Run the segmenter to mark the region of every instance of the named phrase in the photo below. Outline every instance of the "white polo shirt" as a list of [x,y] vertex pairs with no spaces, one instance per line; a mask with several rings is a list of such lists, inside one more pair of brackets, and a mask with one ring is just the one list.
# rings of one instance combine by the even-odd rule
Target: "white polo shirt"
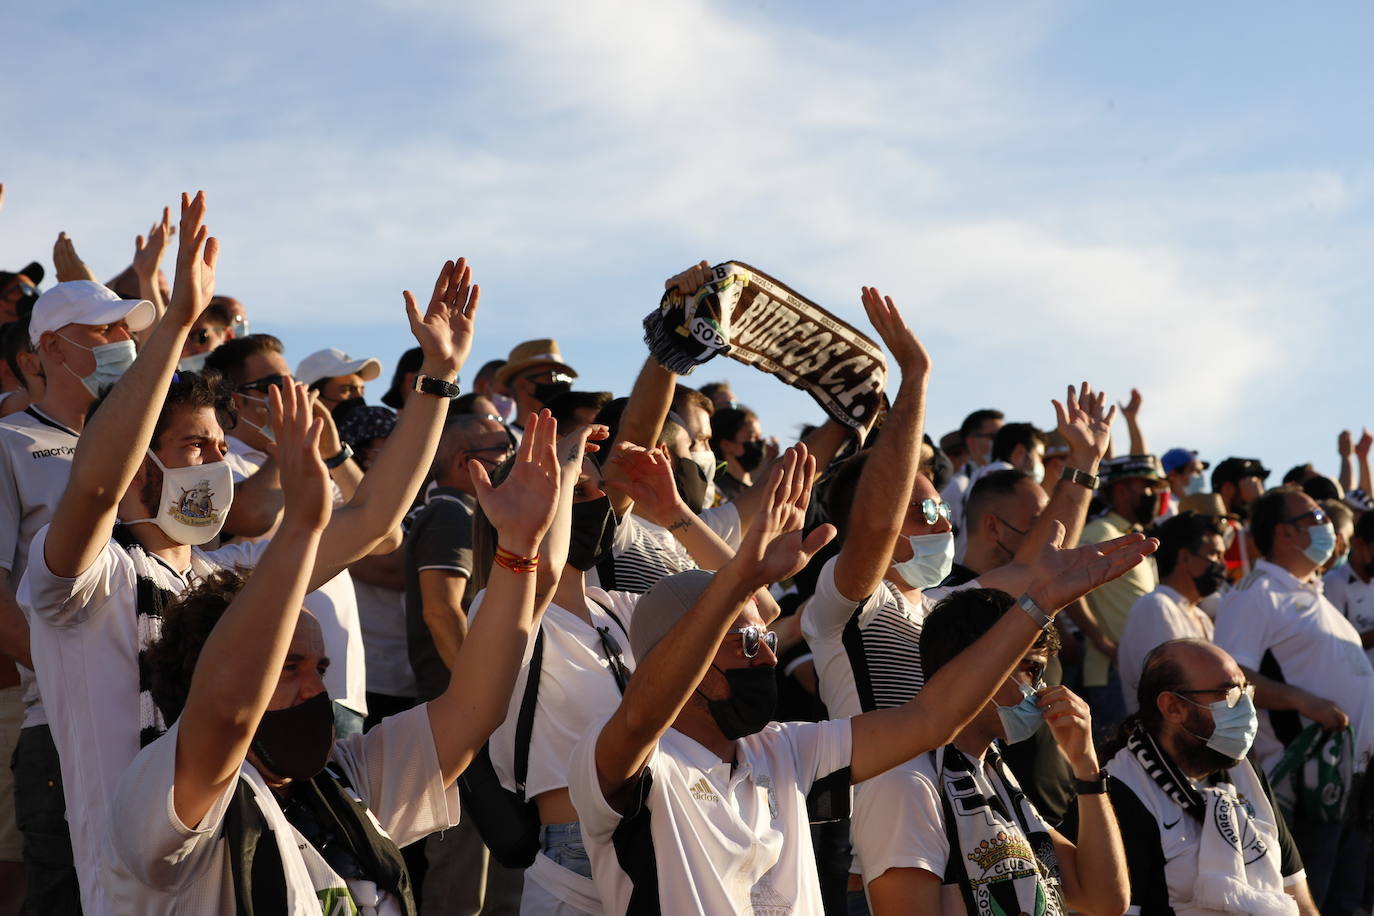
[[641,783],[638,802],[622,816],[603,798],[596,773],[595,748],[602,727],[592,728],[575,749],[569,772],[569,790],[579,815],[596,885],[608,916],[626,916],[632,904],[655,906],[662,914],[748,914],[819,914],[823,910],[805,798],[814,781],[850,767],[851,729],[847,718],[816,723],[772,723],[758,733],[736,741],[734,766],[687,736],[670,728],[651,751]]
[[[1285,682],[1335,702],[1349,717],[1356,736],[1355,770],[1364,771],[1374,743],[1374,670],[1354,626],[1324,597],[1320,579],[1302,582],[1286,570],[1262,558],[1256,562],[1251,573],[1226,594],[1221,603],[1216,623],[1215,642],[1233,656],[1237,663],[1252,670],[1260,670],[1266,653],[1272,652]],[[1284,750],[1273,732],[1270,712],[1261,709],[1259,734],[1253,751],[1267,772],[1272,769]]]
[[[61,767],[75,868],[80,881],[84,912],[91,915],[111,913],[98,882],[100,849],[116,784],[140,748],[140,703],[139,628],[149,620],[139,620],[136,610],[137,586],[133,564],[127,552],[111,539],[87,570],[70,579],[50,573],[42,555],[49,528],[45,525],[33,539],[33,560],[20,583],[17,598],[31,624],[30,644]],[[230,545],[209,553],[193,548],[191,568],[178,571],[154,557],[153,570],[157,585],[178,595],[199,579],[220,568],[253,568],[266,544]]]
[[[353,581],[346,569],[306,596],[303,606],[317,618],[323,634],[326,655],[332,660],[325,677],[325,685],[331,699],[360,714],[366,715],[366,665],[361,624]],[[255,449],[234,436],[228,436],[226,461],[231,468],[236,485],[256,472],[268,458],[266,453]],[[267,541],[276,528],[259,537],[242,539],[249,542]],[[336,507],[342,500],[342,493],[331,483]]]
[[[48,523],[67,485],[78,436],[76,432],[48,416],[34,405],[5,418],[0,424],[0,568],[10,571],[10,588],[16,592],[26,566],[30,545],[39,528]],[[33,671],[18,664],[25,708],[24,727],[48,724]]]
[[[1350,566],[1347,564],[1329,571],[1323,578],[1323,590],[1329,601],[1362,634],[1374,629],[1374,579],[1368,582],[1361,581]],[[1367,655],[1374,663],[1374,646],[1365,650]]]
[[1137,691],[1145,656],[1157,646],[1172,639],[1191,638],[1211,640],[1214,628],[1212,621],[1199,608],[1190,608],[1181,594],[1167,585],[1161,584],[1132,605],[1118,644],[1117,662],[1127,713],[1134,713],[1138,710]]

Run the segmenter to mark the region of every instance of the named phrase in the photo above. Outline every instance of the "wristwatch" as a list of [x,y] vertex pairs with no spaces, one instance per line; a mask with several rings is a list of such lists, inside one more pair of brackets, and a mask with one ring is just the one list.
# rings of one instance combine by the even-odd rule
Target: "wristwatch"
[[450,399],[458,397],[460,393],[460,386],[455,382],[451,382],[438,378],[425,375],[417,375],[413,390],[417,392]]
[[351,447],[348,443],[343,443],[340,452],[330,458],[324,459],[323,463],[329,469],[335,469],[339,467],[352,456],[354,453]]
[[1086,487],[1091,490],[1095,490],[1098,486],[1099,482],[1099,477],[1080,470],[1078,469],[1066,466],[1061,472],[1060,479],[1072,483],[1076,483]]
[[1017,604],[1027,613],[1035,624],[1042,630],[1048,630],[1053,624],[1053,618],[1041,609],[1028,593],[1023,593],[1017,600]]
[[1107,794],[1107,773],[1104,769],[1100,769],[1094,778],[1086,780],[1074,778],[1072,782],[1077,795]]

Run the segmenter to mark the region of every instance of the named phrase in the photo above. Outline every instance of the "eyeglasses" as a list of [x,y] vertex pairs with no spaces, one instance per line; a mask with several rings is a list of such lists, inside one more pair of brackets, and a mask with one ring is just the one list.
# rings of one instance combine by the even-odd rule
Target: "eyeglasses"
[[947,521],[951,519],[951,508],[947,503],[931,498],[924,498],[919,502],[913,501],[910,506],[920,508],[927,524],[935,524],[941,517]]
[[187,339],[197,345],[204,345],[210,342],[212,332],[208,329],[202,329],[190,331]]
[[532,382],[539,383],[567,383],[571,384],[574,380],[573,376],[567,374],[552,368],[546,368],[535,372],[527,373],[521,377]]
[[760,643],[766,644],[771,652],[776,654],[778,643],[778,633],[752,625],[728,630],[726,635],[740,634],[742,638],[743,653],[746,658],[753,658],[757,656]]
[[242,393],[252,391],[266,395],[271,388],[281,388],[290,381],[290,377],[279,374],[272,374],[243,384],[238,386],[237,391]]
[[598,634],[608,662],[608,666],[613,676],[616,680],[621,693],[624,693],[631,673],[623,660],[623,651],[608,627],[595,627]]
[[1315,525],[1325,524],[1328,518],[1324,511],[1318,507],[1310,511],[1282,520],[1283,524],[1295,524],[1309,517],[1313,519]]
[[1232,709],[1240,702],[1242,695],[1253,700],[1255,689],[1254,685],[1248,683],[1243,685],[1234,685],[1227,687],[1204,689],[1176,690],[1171,692],[1181,695],[1216,694],[1222,694],[1227,707]]

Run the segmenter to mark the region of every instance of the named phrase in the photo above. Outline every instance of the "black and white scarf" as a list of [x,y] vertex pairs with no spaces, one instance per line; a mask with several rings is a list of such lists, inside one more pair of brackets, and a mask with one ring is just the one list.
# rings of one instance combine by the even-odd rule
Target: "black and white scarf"
[[112,535],[113,540],[126,552],[134,568],[136,588],[135,605],[138,646],[139,705],[140,747],[145,747],[167,731],[167,726],[150,692],[150,675],[147,654],[148,650],[161,636],[163,611],[178,595],[162,586],[153,573],[160,561],[147,551],[124,525],[116,525]]
[[1134,755],[1146,773],[1165,794],[1184,811],[1198,822],[1203,820],[1207,806],[1206,800],[1168,755],[1161,750],[1153,738],[1138,722],[1131,732],[1126,745],[1127,750]]
[[[985,756],[986,771],[995,788],[991,795],[984,795],[975,778],[975,764],[952,744],[933,752],[950,851],[944,882],[958,884],[969,914],[1021,913],[1033,916],[1063,916],[1066,910],[1062,896],[1060,871],[1049,827],[1004,766],[995,749],[989,748]],[[1006,799],[995,789],[998,782],[1005,789]]]

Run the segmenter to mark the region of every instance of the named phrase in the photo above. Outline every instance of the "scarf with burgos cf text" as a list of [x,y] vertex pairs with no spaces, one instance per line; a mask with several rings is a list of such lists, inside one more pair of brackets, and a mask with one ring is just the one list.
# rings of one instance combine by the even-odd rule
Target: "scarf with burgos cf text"
[[883,352],[870,338],[780,282],[742,262],[729,261],[715,266],[705,287],[690,296],[673,289],[663,295],[659,307],[644,319],[645,340],[655,359],[672,372],[683,375],[719,354],[727,355],[809,393],[831,417],[855,432],[862,439],[881,409],[887,371]]

